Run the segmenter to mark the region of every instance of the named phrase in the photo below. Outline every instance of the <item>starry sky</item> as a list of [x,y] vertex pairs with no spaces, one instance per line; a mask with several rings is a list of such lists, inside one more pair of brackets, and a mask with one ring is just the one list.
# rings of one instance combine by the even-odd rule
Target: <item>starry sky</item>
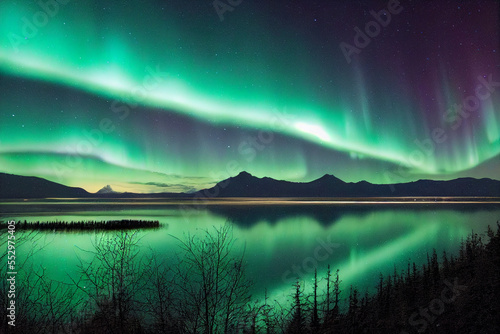
[[181,192],[204,188],[244,170],[256,175],[301,182],[310,181],[328,172],[348,182],[400,183],[422,179],[449,179],[468,176],[500,179],[500,41],[499,3],[492,0],[464,1],[420,1],[232,0],[94,1],[61,0],[23,1],[5,0],[0,3],[0,172],[37,176],[94,192],[107,185],[118,191],[153,192]]

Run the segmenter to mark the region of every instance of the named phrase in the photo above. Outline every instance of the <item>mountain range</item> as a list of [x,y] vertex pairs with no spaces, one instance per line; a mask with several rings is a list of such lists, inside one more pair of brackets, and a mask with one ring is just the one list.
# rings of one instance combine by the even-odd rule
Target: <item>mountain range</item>
[[196,196],[215,197],[402,197],[435,196],[500,197],[500,181],[491,179],[462,178],[446,181],[422,180],[407,183],[389,184],[374,184],[364,181],[353,183],[347,183],[332,175],[327,174],[311,182],[299,183],[276,180],[268,177],[258,178],[246,172],[242,172],[236,176],[217,183],[214,187],[197,192]]
[[307,197],[311,198],[332,197],[352,198],[367,197],[418,197],[423,196],[448,197],[500,197],[500,181],[491,179],[462,178],[446,181],[422,180],[407,183],[389,184],[374,184],[364,181],[354,183],[350,182],[345,182],[334,176],[327,174],[311,182],[294,182],[278,180],[266,177],[258,178],[246,172],[242,172],[235,176],[221,181],[211,188],[205,189],[192,193],[122,193],[113,191],[109,185],[105,187],[96,193],[90,193],[81,188],[69,187],[37,177],[15,175],[0,173],[0,198],[5,199],[54,198],[184,198],[262,197]]

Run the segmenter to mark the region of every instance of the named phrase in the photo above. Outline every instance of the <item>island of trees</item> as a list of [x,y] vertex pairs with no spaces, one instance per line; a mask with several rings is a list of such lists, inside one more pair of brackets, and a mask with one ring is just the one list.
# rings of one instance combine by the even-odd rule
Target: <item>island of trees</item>
[[[15,225],[17,230],[55,231],[62,231],[69,232],[76,231],[103,230],[115,230],[142,229],[159,228],[161,223],[157,220],[137,220],[125,219],[123,220],[117,220],[97,221],[93,220],[77,221],[41,221],[27,222],[26,220],[22,221],[18,221]],[[4,222],[0,224],[0,229],[8,229],[8,223]]]

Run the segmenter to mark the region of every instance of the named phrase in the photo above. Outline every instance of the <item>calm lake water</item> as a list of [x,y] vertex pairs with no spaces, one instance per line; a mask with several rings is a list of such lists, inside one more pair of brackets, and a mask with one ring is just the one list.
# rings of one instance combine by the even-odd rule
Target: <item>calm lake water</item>
[[[199,207],[189,207],[163,201],[108,201],[52,201],[0,203],[0,220],[61,221],[129,219],[159,220],[163,228],[141,232],[141,245],[145,251],[150,247],[167,258],[173,257],[178,250],[179,242],[174,237],[183,239],[188,232],[192,234],[228,223],[233,224],[238,247],[245,248],[248,276],[254,281],[253,296],[261,299],[266,288],[271,298],[284,302],[291,293],[291,285],[297,276],[304,282],[306,289],[311,287],[315,268],[319,277],[325,277],[328,264],[334,269],[339,269],[345,299],[351,284],[357,287],[363,295],[365,290],[374,291],[380,273],[387,275],[394,272],[394,265],[406,271],[408,260],[419,265],[427,262],[427,254],[436,249],[440,259],[443,249],[449,254],[458,254],[460,243],[471,231],[484,235],[489,224],[496,229],[496,223],[500,218],[500,204],[331,204],[315,205],[297,204],[293,205],[267,204],[243,205],[229,203]],[[35,254],[35,262],[46,268],[46,274],[51,278],[62,280],[75,273],[78,256],[85,256],[84,250],[91,250],[94,232],[84,233],[44,232],[39,244],[44,246],[43,250]],[[18,238],[22,238],[22,232],[18,232]]]

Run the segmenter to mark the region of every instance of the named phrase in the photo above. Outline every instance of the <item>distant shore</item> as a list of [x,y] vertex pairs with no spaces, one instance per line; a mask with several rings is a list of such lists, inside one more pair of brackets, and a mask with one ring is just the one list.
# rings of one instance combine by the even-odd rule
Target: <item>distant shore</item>
[[456,197],[420,196],[418,197],[249,197],[181,198],[150,197],[132,198],[128,197],[120,198],[55,198],[29,199],[4,199],[0,200],[0,205],[4,204],[29,205],[37,203],[50,205],[55,204],[61,205],[66,204],[124,204],[139,205],[143,204],[152,205],[259,205],[312,205],[365,204],[369,205],[378,204],[500,204],[500,197]]

